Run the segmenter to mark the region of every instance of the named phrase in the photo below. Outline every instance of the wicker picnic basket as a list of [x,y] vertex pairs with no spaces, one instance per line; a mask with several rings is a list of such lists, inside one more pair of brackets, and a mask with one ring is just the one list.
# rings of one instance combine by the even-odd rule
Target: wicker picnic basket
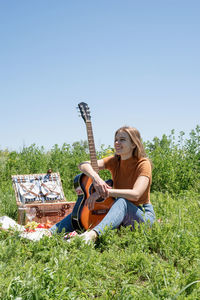
[[36,215],[33,220],[39,223],[50,223],[53,225],[61,220],[70,213],[71,213],[76,202],[67,202],[65,198],[61,181],[59,173],[53,173],[49,169],[46,174],[13,175],[12,174],[12,179],[13,187],[15,192],[16,200],[18,208],[18,223],[23,225],[28,222],[26,215],[26,211],[27,207],[34,207],[36,211]]

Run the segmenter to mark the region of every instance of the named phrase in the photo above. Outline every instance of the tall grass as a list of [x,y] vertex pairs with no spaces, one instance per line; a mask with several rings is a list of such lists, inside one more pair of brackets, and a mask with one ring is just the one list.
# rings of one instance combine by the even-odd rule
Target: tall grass
[[154,166],[153,171],[153,176],[152,191],[167,191],[171,193],[178,193],[182,190],[189,190],[191,189],[200,192],[200,126],[196,126],[196,128],[189,133],[189,138],[184,138],[185,134],[182,131],[176,139],[174,129],[169,136],[163,135],[161,139],[155,137],[152,142],[146,142],[146,146],[147,152],[152,161]]

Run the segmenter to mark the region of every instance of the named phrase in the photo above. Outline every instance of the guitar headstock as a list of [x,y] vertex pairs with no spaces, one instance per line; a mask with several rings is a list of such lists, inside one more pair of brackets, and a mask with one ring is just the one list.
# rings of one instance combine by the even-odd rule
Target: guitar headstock
[[85,122],[90,121],[91,119],[90,112],[89,108],[87,104],[83,102],[82,102],[78,104],[78,107],[80,111],[81,116]]

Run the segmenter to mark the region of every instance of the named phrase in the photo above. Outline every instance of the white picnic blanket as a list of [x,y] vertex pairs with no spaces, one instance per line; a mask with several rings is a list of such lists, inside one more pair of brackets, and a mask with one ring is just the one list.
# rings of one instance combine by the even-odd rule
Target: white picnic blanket
[[0,227],[5,230],[11,228],[15,230],[20,232],[20,236],[27,239],[34,241],[38,241],[45,235],[47,235],[48,230],[46,229],[41,228],[37,228],[35,232],[26,232],[24,226],[17,224],[17,222],[7,216],[3,216],[1,217],[0,218]]
[[7,216],[4,216],[0,217],[0,222],[1,226],[3,229],[7,229],[12,228],[19,231],[24,231],[24,227],[21,225],[20,225],[15,221]]

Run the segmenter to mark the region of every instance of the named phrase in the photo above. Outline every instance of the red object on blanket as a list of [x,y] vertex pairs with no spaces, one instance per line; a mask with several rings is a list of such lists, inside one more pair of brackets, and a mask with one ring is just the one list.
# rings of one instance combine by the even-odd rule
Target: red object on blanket
[[38,228],[46,228],[45,225],[46,224],[41,224],[39,223],[37,227]]

